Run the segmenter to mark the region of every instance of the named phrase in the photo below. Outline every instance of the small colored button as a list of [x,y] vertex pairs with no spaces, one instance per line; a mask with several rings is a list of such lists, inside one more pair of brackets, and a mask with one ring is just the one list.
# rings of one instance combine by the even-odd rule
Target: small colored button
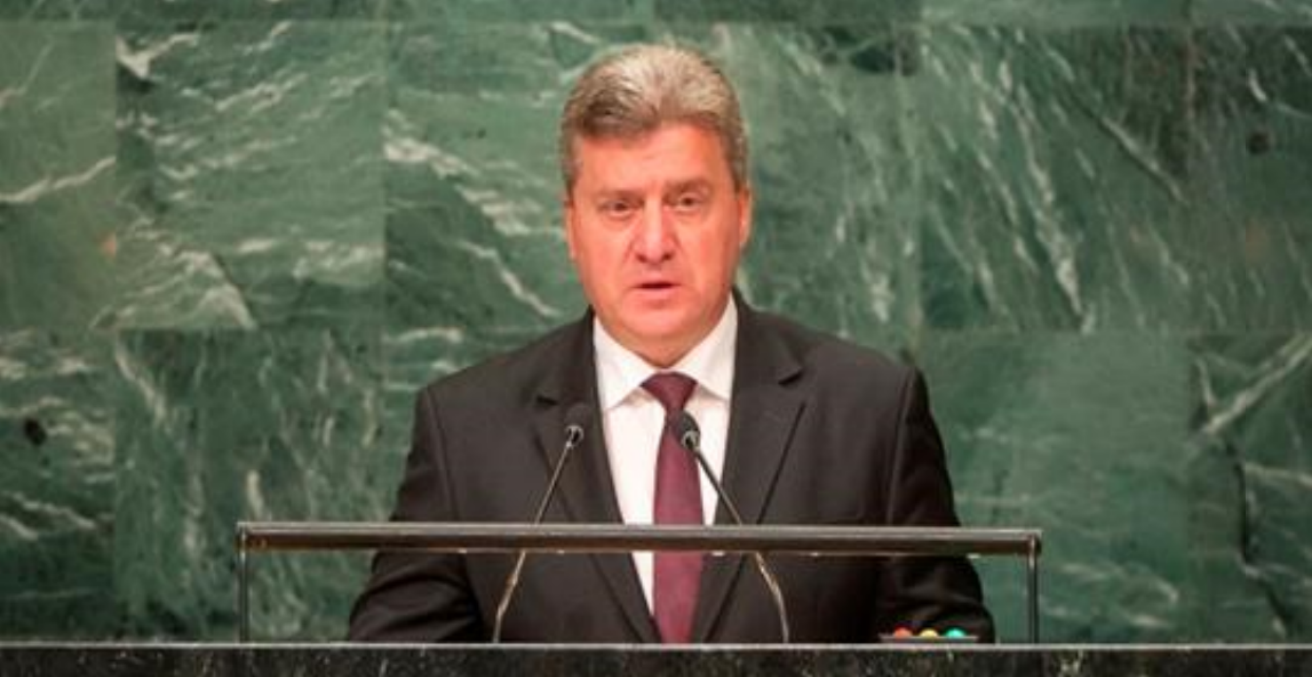
[[967,638],[967,633],[959,628],[954,627],[947,630],[944,634],[944,638],[957,639]]
[[899,627],[891,634],[895,638],[910,638],[914,636],[911,630],[905,627]]
[[921,631],[918,636],[922,638],[936,638],[940,637],[939,633],[935,630],[931,628],[928,628]]

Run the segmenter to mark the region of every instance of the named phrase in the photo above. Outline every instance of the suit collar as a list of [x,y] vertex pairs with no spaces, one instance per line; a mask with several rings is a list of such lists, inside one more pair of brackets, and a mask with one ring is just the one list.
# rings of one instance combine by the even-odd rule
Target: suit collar
[[[789,442],[797,419],[804,407],[804,398],[790,386],[802,372],[802,361],[762,316],[753,310],[735,294],[739,315],[735,378],[723,480],[726,492],[735,503],[747,525],[760,523],[789,448]],[[737,557],[708,558],[703,574],[693,629],[694,641],[704,641],[709,637],[742,568],[743,558]],[[732,524],[728,511],[721,506],[716,515],[716,524]]]
[[[735,296],[740,312],[734,386],[723,479],[726,488],[747,523],[758,523],[767,504],[775,479],[785,457],[793,425],[803,405],[802,397],[789,385],[801,374],[803,367],[800,359],[763,317]],[[717,513],[716,523],[729,523],[730,517],[722,508]]]
[[[583,318],[563,331],[559,345],[548,358],[555,360],[555,367],[539,385],[532,415],[540,450],[550,467],[554,467],[562,449],[566,413],[577,403],[584,403],[590,411],[583,440],[573,452],[562,475],[555,502],[573,523],[621,523],[621,519],[606,448],[598,396],[592,336],[592,314],[590,310]],[[621,607],[634,635],[644,642],[660,641],[630,557],[597,554],[588,556],[598,570],[614,600]]]

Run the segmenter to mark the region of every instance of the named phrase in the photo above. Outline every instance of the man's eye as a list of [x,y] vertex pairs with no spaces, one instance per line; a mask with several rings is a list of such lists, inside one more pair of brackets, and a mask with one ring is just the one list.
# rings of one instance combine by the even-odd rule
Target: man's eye
[[696,193],[687,193],[677,196],[672,205],[677,212],[682,213],[695,213],[701,210],[704,206],[706,202],[704,195]]
[[614,219],[621,219],[626,218],[632,214],[635,208],[631,202],[619,200],[607,201],[601,204],[601,211],[606,217]]

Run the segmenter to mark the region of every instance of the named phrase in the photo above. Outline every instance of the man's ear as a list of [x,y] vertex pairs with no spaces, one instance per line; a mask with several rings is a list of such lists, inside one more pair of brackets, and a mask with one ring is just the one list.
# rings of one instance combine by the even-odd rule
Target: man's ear
[[568,192],[561,195],[561,209],[564,232],[567,246],[567,251],[571,260],[577,260],[574,236],[574,226],[576,214],[574,204]]
[[745,248],[749,241],[752,227],[752,212],[754,203],[753,192],[750,185],[745,185],[738,193],[736,197],[738,202],[739,214],[739,245],[740,249]]

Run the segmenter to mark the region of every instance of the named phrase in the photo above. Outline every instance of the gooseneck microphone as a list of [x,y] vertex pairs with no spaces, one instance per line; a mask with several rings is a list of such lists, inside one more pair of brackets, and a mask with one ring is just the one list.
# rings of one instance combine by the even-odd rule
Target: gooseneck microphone
[[[576,403],[569,408],[565,417],[565,438],[560,456],[556,460],[545,491],[537,507],[532,521],[533,525],[541,524],[558,485],[571,452],[582,442],[591,413],[590,407],[582,403]],[[527,550],[520,550],[513,568],[507,579],[497,606],[492,637],[492,643],[500,643],[504,619],[520,580],[527,555]]]
[[[684,410],[675,421],[676,436],[680,444],[694,456],[699,466],[712,485],[720,500],[736,525],[743,526],[744,522],[739,512],[710,466],[700,448],[700,430],[696,420]],[[759,572],[768,589],[774,605],[781,631],[782,643],[789,644],[791,634],[787,611],[781,588],[776,577],[761,552],[751,552],[752,557]]]

